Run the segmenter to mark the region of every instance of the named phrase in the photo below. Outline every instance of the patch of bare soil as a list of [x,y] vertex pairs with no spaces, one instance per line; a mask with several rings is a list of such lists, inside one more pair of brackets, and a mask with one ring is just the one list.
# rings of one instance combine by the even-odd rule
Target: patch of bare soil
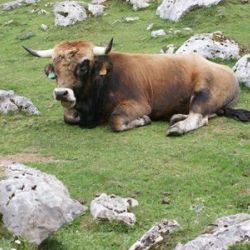
[[[4,161],[13,162],[25,163],[32,162],[37,162],[50,163],[58,161],[54,157],[48,156],[50,157],[39,155],[41,154],[35,153],[29,153],[23,152],[25,153],[19,153],[11,155],[0,156],[0,163],[1,161],[4,162]],[[0,177],[1,175],[1,168],[0,170]]]

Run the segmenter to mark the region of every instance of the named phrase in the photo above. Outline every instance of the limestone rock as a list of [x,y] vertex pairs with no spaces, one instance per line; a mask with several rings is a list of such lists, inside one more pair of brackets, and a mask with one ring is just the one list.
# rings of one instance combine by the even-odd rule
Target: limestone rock
[[99,5],[104,3],[107,1],[105,0],[92,0],[91,3],[91,4],[95,4]]
[[176,52],[177,54],[182,53],[188,53],[193,52],[198,53],[209,59],[213,59],[217,58],[224,59],[238,59],[240,56],[240,49],[239,44],[232,40],[226,37],[220,32],[216,32],[212,33],[198,34],[193,36],[186,41]]
[[43,31],[47,31],[49,27],[47,26],[49,25],[43,24],[42,23],[40,27]]
[[139,17],[135,16],[133,17],[124,17],[124,21],[128,23],[128,22],[132,22],[140,20],[139,19]]
[[219,3],[221,0],[177,0],[179,1],[171,0],[163,0],[163,1],[159,7],[157,8],[156,15],[158,15],[163,19],[167,19],[173,21],[177,21],[187,12],[197,7],[210,7],[211,5],[215,5]]
[[233,68],[234,71],[239,82],[244,83],[246,87],[250,88],[250,54],[246,54],[248,55],[245,55],[237,61],[237,62]]
[[128,212],[128,209],[135,206],[138,206],[138,202],[134,199],[130,198],[124,198],[114,195],[107,195],[106,193],[102,193],[101,195],[96,198],[91,202],[90,209],[91,213],[95,220],[96,219],[106,219],[110,221],[115,220],[121,221],[128,225],[132,225],[136,222],[136,218],[134,214],[130,212]]
[[15,94],[14,91],[10,90],[0,90],[0,113],[6,114],[10,112],[14,112],[19,111],[25,112],[34,115],[39,115],[40,113],[38,110],[28,98],[21,96]]
[[74,1],[66,1],[62,2],[59,2],[54,4],[54,9],[53,9],[55,17],[55,25],[58,26],[67,26],[72,25],[79,21],[82,21],[87,19],[87,16],[86,11],[84,7],[78,3]]
[[88,10],[92,15],[93,16],[95,17],[104,15],[105,6],[104,5],[96,4],[88,4]]
[[162,36],[166,36],[166,32],[162,29],[158,29],[160,30],[155,30],[151,32],[151,37],[154,38],[161,37]]
[[193,249],[200,250],[228,250],[229,246],[233,245],[237,243],[245,243],[250,242],[250,214],[237,214],[235,215],[226,216],[216,220],[213,224],[213,228],[209,228],[205,231],[209,231],[209,233],[205,233],[199,236],[195,239],[185,244],[180,244],[180,243],[176,246],[175,250],[195,250]]
[[137,10],[146,8],[150,6],[150,5],[147,0],[126,0],[126,2],[127,2],[133,6],[133,10],[137,11],[135,10]]
[[168,220],[166,219],[156,224],[151,228],[137,241],[128,249],[131,250],[146,250],[155,249],[164,242],[168,236],[168,235],[177,230],[180,226],[177,221],[173,220]]
[[4,10],[10,10],[20,7],[28,5],[33,4],[39,1],[40,0],[17,0],[13,1],[6,3],[0,5],[3,9]]
[[14,233],[15,235],[24,237],[30,242],[38,245],[52,233],[56,231],[66,223],[70,222],[79,215],[83,214],[86,208],[76,201],[71,199],[66,188],[56,177],[31,168],[29,168],[22,164],[6,162],[0,163],[0,169],[5,168],[5,179],[0,181],[0,212],[3,216],[3,221],[6,228]]

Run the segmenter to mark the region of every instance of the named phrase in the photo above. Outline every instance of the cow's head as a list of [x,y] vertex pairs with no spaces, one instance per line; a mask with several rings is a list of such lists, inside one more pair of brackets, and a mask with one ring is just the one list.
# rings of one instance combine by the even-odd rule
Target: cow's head
[[[69,41],[63,42],[55,46],[54,49],[44,50],[35,50],[25,47],[24,47],[28,52],[34,56],[41,57],[52,57],[52,63],[46,65],[44,69],[45,73],[49,79],[55,79],[57,83],[57,87],[53,91],[53,95],[56,100],[61,101],[62,106],[66,109],[65,115],[70,114],[74,114],[69,118],[69,123],[77,123],[78,118],[74,111],[70,112],[68,111],[74,109],[76,102],[75,89],[82,85],[89,80],[90,73],[94,63],[94,56],[104,55],[109,53],[112,47],[113,39],[112,39],[107,47],[99,47],[95,46],[91,43],[86,41]],[[67,116],[65,120],[67,123]]]

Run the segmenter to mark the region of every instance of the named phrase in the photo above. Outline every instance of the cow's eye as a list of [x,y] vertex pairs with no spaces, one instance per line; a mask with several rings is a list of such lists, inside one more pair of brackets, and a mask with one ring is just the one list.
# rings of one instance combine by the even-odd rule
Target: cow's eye
[[86,59],[84,61],[77,65],[75,73],[77,77],[81,79],[86,77],[86,75],[87,77],[90,69],[90,60]]
[[51,64],[49,64],[45,66],[44,71],[48,78],[51,79],[56,79],[56,76],[53,65]]

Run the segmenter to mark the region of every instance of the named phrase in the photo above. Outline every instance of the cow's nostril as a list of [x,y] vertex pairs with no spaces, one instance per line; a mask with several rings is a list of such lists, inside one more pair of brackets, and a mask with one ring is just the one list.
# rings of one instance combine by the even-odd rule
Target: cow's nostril
[[63,93],[63,96],[65,96],[69,93],[68,92],[66,89]]

